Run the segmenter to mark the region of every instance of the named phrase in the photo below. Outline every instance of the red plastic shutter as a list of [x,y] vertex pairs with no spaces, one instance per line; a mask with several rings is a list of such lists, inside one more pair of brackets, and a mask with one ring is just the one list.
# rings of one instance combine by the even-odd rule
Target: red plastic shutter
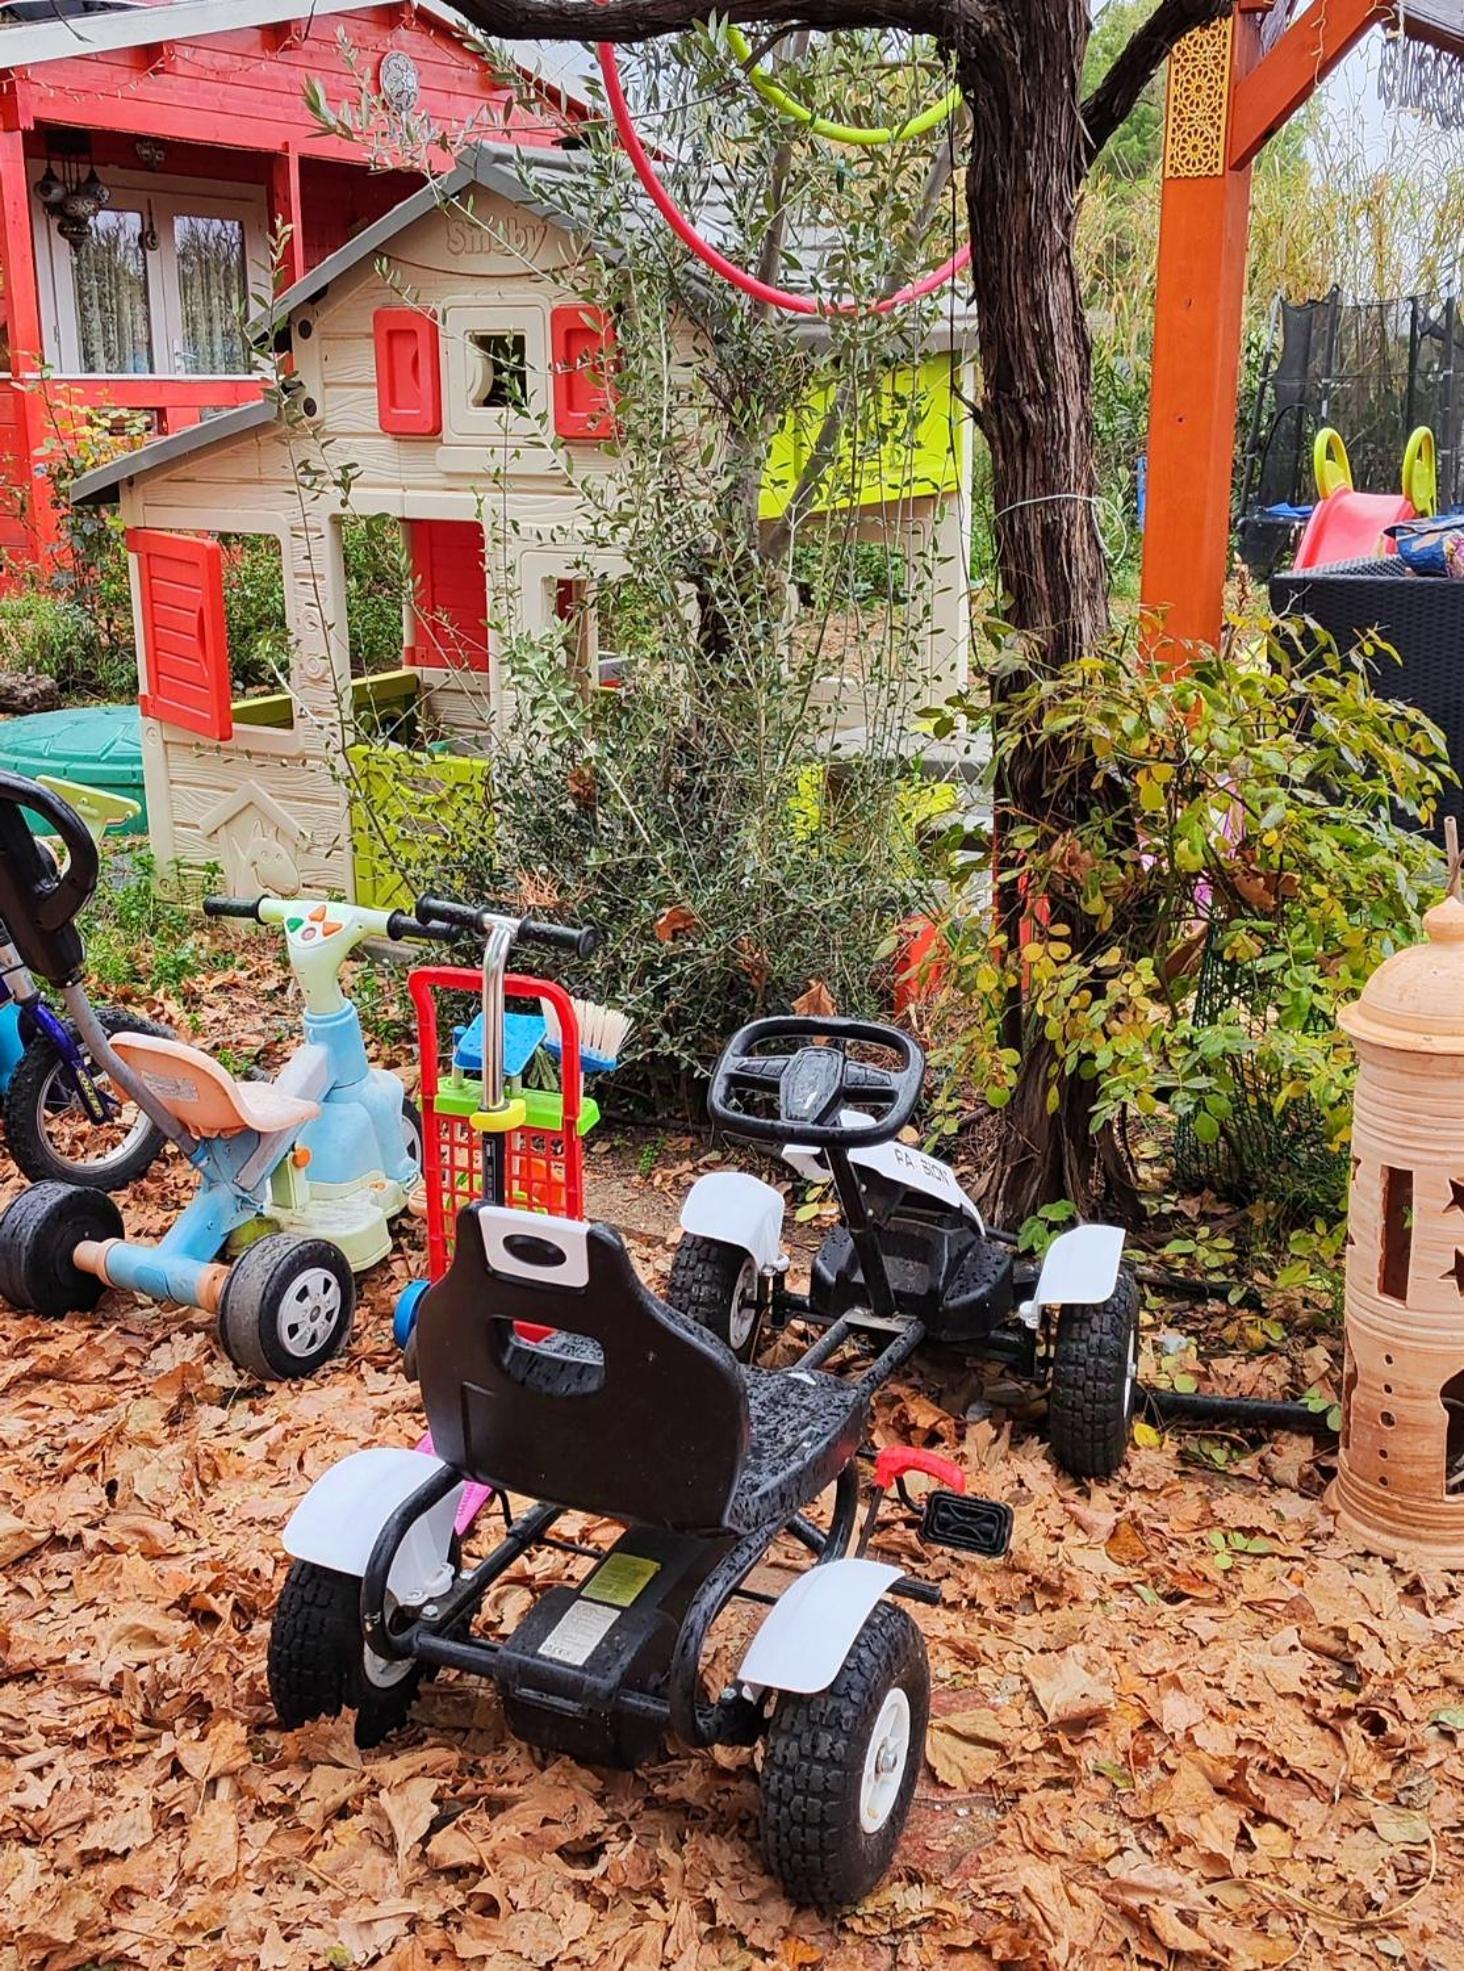
[[477,521],[415,520],[408,525],[418,627],[410,659],[418,668],[459,669],[485,674],[489,668],[488,604],[484,533]]
[[615,437],[615,392],[611,379],[615,346],[613,322],[607,312],[595,307],[575,305],[553,308],[551,315],[551,345],[555,431],[561,438],[602,441]]
[[135,528],[125,537],[138,565],[147,687],[138,694],[141,713],[162,723],[220,741],[231,739],[233,728],[222,548],[217,540]]
[[373,319],[379,428],[398,435],[436,435],[442,428],[441,360],[437,322],[417,309],[397,307],[376,310]]

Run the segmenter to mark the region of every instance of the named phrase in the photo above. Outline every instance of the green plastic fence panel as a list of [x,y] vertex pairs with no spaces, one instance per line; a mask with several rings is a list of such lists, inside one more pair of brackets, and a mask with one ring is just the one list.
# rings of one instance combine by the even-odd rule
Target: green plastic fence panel
[[[893,370],[868,392],[858,414],[842,433],[837,453],[812,510],[819,512],[943,494],[958,487],[961,432],[967,412],[954,390],[954,361],[949,355],[938,355]],[[761,485],[760,518],[778,519],[788,505],[834,400],[834,385],[816,390],[804,407],[790,416],[774,438]]]
[[349,748],[351,831],[356,900],[367,908],[408,908],[426,881],[463,841],[479,838],[491,827],[489,764],[485,759],[448,754],[431,755],[388,743],[359,743]]

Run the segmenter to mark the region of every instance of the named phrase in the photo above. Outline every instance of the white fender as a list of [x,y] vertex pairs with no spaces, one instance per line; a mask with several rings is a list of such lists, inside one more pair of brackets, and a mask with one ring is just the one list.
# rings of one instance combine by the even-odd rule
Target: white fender
[[[283,1544],[288,1555],[348,1575],[363,1576],[376,1540],[391,1513],[443,1466],[441,1459],[405,1448],[376,1447],[355,1452],[324,1473],[298,1505],[284,1532]],[[398,1550],[388,1578],[388,1592],[400,1602],[413,1603],[446,1588],[449,1547],[464,1487],[460,1483],[412,1525]]]
[[698,1180],[686,1198],[680,1217],[682,1231],[717,1240],[745,1250],[761,1269],[775,1267],[780,1260],[784,1202],[779,1191],[751,1174],[726,1171],[709,1173]]
[[826,1689],[837,1675],[872,1609],[902,1572],[898,1567],[861,1558],[846,1558],[808,1569],[781,1595],[760,1626],[739,1667],[738,1681],[751,1687],[808,1694]]
[[1125,1241],[1121,1228],[1095,1224],[1078,1226],[1058,1236],[1048,1248],[1031,1301],[1031,1306],[1096,1305],[1108,1299],[1115,1289]]

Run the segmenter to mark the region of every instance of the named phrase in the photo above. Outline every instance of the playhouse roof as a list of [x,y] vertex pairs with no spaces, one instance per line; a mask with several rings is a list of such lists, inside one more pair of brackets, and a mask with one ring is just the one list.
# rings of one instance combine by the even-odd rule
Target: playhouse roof
[[[472,188],[482,188],[557,228],[582,234],[586,229],[577,184],[588,160],[585,150],[547,148],[533,152],[531,178],[525,178],[519,146],[484,143],[467,151],[452,170],[422,186],[283,291],[249,327],[253,342],[287,347],[290,317],[299,309],[322,300],[329,288],[363,263],[372,263],[399,233]],[[109,503],[126,481],[277,419],[279,405],[266,401],[205,419],[200,424],[155,440],[76,479],[70,494],[74,504]],[[974,342],[975,318],[971,304],[952,293],[951,305],[931,327],[922,344],[923,354],[968,347]],[[827,325],[815,317],[797,317],[793,332],[805,340],[828,334]],[[621,243],[597,236],[594,249],[609,262],[623,258]]]

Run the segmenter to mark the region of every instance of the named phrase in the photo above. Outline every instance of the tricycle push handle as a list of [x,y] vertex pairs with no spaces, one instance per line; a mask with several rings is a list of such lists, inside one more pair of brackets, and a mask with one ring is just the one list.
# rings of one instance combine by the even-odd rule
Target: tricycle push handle
[[515,926],[511,942],[533,942],[568,951],[581,958],[589,958],[599,946],[599,934],[593,927],[577,927],[555,924],[518,916],[515,912],[490,905],[468,905],[425,894],[416,903],[416,917],[424,923],[444,925],[467,931],[484,932],[496,921],[507,921]]
[[[7,771],[0,771],[0,913],[26,966],[59,988],[80,977],[83,950],[71,923],[94,892],[99,872],[98,846],[83,819],[65,799],[38,782]],[[27,812],[35,815],[60,838],[66,855],[65,866],[58,872],[55,859],[37,842],[25,818]]]

